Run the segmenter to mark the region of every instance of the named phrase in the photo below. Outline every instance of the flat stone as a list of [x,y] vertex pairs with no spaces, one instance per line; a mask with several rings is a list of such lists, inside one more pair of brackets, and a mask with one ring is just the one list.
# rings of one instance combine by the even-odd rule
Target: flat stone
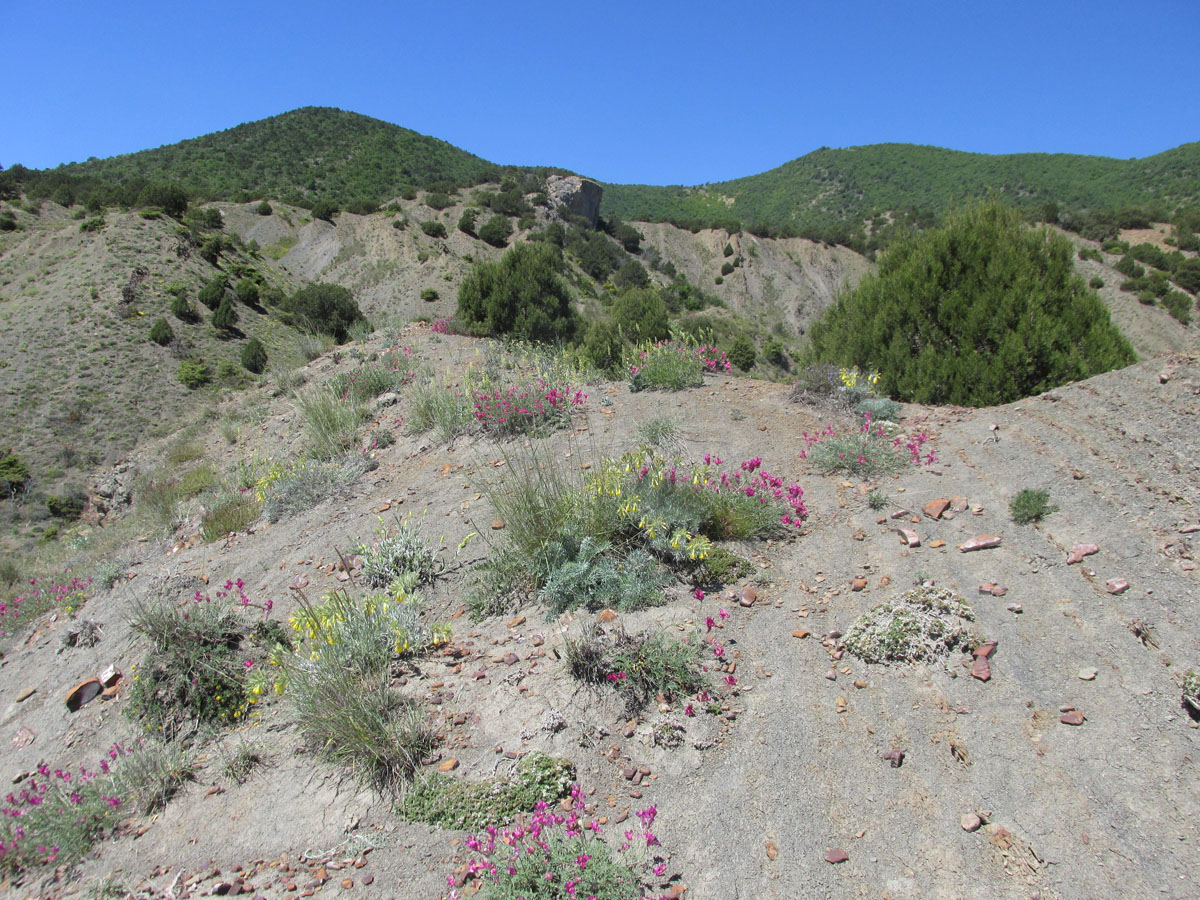
[[951,504],[951,500],[946,498],[941,498],[930,501],[923,506],[923,511],[925,515],[933,519],[939,519],[946,510]]
[[1129,589],[1130,585],[1125,579],[1110,579],[1105,586],[1109,594],[1120,594]]
[[839,864],[849,860],[849,855],[845,850],[840,848],[833,848],[827,852],[824,858],[827,863],[834,864]]
[[912,516],[911,515],[911,511],[903,508],[891,514],[890,519],[896,520]]
[[25,689],[18,694],[16,698],[16,703],[21,703],[30,698],[38,690],[34,687],[30,687]]
[[985,534],[980,534],[959,545],[958,548],[961,552],[967,552],[985,549],[990,549],[1000,546],[1002,541],[1001,537]]
[[806,630],[797,630],[792,632],[792,637],[802,639],[809,637],[810,632]]
[[861,576],[853,578],[851,583],[852,591],[858,592],[866,588],[868,582],[866,578]]
[[971,833],[977,831],[983,824],[981,817],[974,813],[962,815],[960,822],[962,829],[966,832]]
[[1006,609],[1011,612],[1015,614],[1021,614],[1023,611],[1023,605],[1016,603],[1012,603],[1007,605]]
[[1084,668],[1079,670],[1078,675],[1078,679],[1086,681],[1093,681],[1097,676],[1099,671],[1095,668]]
[[971,667],[971,676],[981,681],[986,682],[990,680],[991,676],[990,665],[985,657],[977,657]]
[[902,749],[893,749],[883,753],[882,758],[888,761],[893,768],[898,768],[902,766],[904,759],[906,755],[906,751]]
[[920,537],[914,530],[906,528],[897,528],[896,531],[901,537],[903,543],[910,547],[916,547],[920,546]]
[[444,772],[448,772],[457,769],[460,763],[457,759],[447,759],[438,766],[439,771]]
[[955,496],[951,498],[951,508],[956,512],[965,512],[969,507],[969,503],[966,497],[960,496]]
[[767,858],[773,861],[778,857],[779,853],[778,847],[772,841],[767,841],[765,845],[765,850]]
[[68,709],[73,712],[78,710],[99,695],[103,689],[101,681],[96,676],[84,680],[72,688],[68,693],[65,699]]
[[525,615],[518,615],[518,616],[508,621],[507,627],[511,629],[519,626],[525,623],[526,619]]
[[505,528],[505,522],[500,519],[492,520],[491,527],[494,530],[499,530]]
[[1081,712],[1076,710],[1064,713],[1060,717],[1060,722],[1067,725],[1075,726],[1079,726],[1083,724],[1085,720],[1085,715]]
[[1067,563],[1072,564],[1081,562],[1085,557],[1099,552],[1099,548],[1096,544],[1090,543],[1076,543],[1072,547],[1068,554]]
[[828,680],[832,681],[836,681],[837,677],[837,673],[835,669],[831,669],[826,672],[824,677]]
[[946,541],[938,539],[931,542],[929,546],[934,549],[938,549],[946,546]]
[[997,646],[997,641],[988,641],[981,644],[973,651],[972,655],[976,658],[988,659],[993,655]]
[[741,593],[739,604],[744,607],[752,607],[757,598],[757,590],[752,586],[747,586]]
[[597,621],[601,623],[609,623],[613,621],[617,618],[617,613],[609,607],[597,614]]
[[519,657],[514,653],[510,652],[503,657],[502,662],[507,665],[511,666],[519,662]]

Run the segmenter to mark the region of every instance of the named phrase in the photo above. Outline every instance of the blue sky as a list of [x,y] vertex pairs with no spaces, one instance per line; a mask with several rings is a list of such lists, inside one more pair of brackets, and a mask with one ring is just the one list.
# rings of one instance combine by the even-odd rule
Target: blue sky
[[820,3],[610,2],[306,2],[38,2],[5,0],[3,11],[5,90],[0,93],[0,164],[45,167],[167,144],[308,105],[334,106],[390,121],[448,141],[497,163],[558,165],[610,182],[695,184],[755,174],[816,149],[884,142],[912,142],[986,153],[1041,151],[1141,158],[1200,138],[1200,2],[1163,0],[1147,8],[1121,1],[829,0]]

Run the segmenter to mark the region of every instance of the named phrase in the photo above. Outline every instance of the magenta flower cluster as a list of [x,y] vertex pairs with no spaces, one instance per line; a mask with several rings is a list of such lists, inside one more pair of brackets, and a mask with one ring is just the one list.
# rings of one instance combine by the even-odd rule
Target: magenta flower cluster
[[78,598],[82,602],[86,589],[92,580],[73,577],[67,582],[65,574],[44,585],[35,578],[28,580],[29,587],[9,601],[0,600],[0,635],[7,636],[11,631],[3,630],[4,620],[9,620],[9,624],[15,626],[21,617],[23,610],[35,610],[39,612],[50,606],[70,606],[72,598]]
[[[724,461],[720,458],[706,454],[703,458],[707,471],[702,472],[708,488],[715,492],[736,491],[765,505],[772,502],[781,504],[784,510],[779,518],[781,524],[799,528],[808,514],[803,498],[803,489],[797,482],[785,484],[784,478],[772,474],[764,468],[762,458],[756,457],[742,461],[735,471],[724,471],[720,469]],[[675,472],[673,468],[669,472],[669,478],[675,478]]]
[[267,599],[261,603],[253,602],[245,592],[245,582],[239,578],[235,580],[227,580],[223,587],[215,590],[215,598],[196,590],[193,600],[198,603],[216,602],[221,603],[232,603],[235,607],[257,609],[265,615],[271,612],[273,608],[273,600]]
[[[555,897],[567,900],[599,900],[595,892],[606,879],[604,861],[613,861],[613,853],[601,839],[604,830],[597,820],[590,817],[582,789],[577,784],[572,787],[570,811],[561,813],[539,800],[527,825],[519,821],[504,829],[489,826],[484,832],[467,838],[466,847],[477,856],[468,862],[468,875],[508,888],[505,896],[523,896],[531,899]],[[632,857],[660,845],[653,829],[658,810],[651,806],[635,813],[638,823],[624,832],[615,854]],[[666,873],[665,861],[658,856],[650,870],[660,878]],[[451,889],[449,900],[458,900],[460,892]],[[456,888],[456,878],[448,876],[449,887]]]
[[[897,436],[889,441],[882,424],[873,424],[871,414],[866,412],[857,434],[857,451],[837,453],[840,460],[848,461],[852,467],[866,469],[872,463],[868,454],[882,447],[898,452],[906,452],[912,465],[931,465],[939,459],[931,447],[926,447],[930,439],[923,431],[907,439]],[[833,424],[814,435],[803,432],[801,438],[805,446],[799,455],[806,459],[815,446],[837,437]]]
[[[680,342],[669,340],[661,340],[650,347],[641,351],[638,356],[638,361],[644,364],[648,355],[655,352],[674,351],[681,357],[691,359],[699,362],[703,370],[711,373],[724,372],[729,373],[732,367],[726,353],[714,345],[705,345],[690,347]],[[638,374],[642,367],[635,363],[630,365],[629,372],[631,377]]]
[[568,419],[572,410],[586,403],[588,395],[578,388],[563,382],[555,383],[538,377],[533,382],[489,391],[479,390],[471,392],[475,418],[485,429],[502,433],[515,433],[529,431],[545,426],[562,424]]
[[434,333],[449,335],[463,333],[455,319],[451,317],[440,317],[434,319],[429,326]]
[[[0,807],[0,868],[24,869],[32,866],[54,863],[58,858],[60,846],[33,842],[37,829],[34,818],[78,816],[86,802],[98,800],[99,809],[118,809],[122,802],[119,797],[111,796],[105,788],[110,787],[111,764],[131,751],[114,742],[95,771],[81,765],[76,772],[59,768],[53,769],[43,762],[33,775],[22,783],[20,790],[6,794],[4,807]],[[100,777],[101,783],[92,783]]]

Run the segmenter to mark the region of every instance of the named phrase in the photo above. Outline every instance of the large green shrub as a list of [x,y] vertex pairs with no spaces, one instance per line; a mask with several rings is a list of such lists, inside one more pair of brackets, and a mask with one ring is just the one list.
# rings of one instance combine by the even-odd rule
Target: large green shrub
[[491,217],[479,230],[478,236],[487,243],[497,247],[506,247],[508,237],[512,234],[512,227],[507,217],[497,214]]
[[232,329],[238,320],[238,314],[234,309],[228,297],[225,297],[214,312],[211,320],[213,327],[222,332],[226,332]]
[[651,343],[667,338],[669,334],[669,324],[666,304],[656,290],[648,288],[634,288],[626,291],[619,296],[613,305],[612,314],[615,323],[625,337],[636,344]]
[[203,360],[198,358],[181,360],[178,375],[179,381],[186,387],[190,389],[196,389],[210,382],[212,377],[212,371]]
[[744,335],[739,335],[734,340],[728,352],[728,359],[739,369],[743,371],[749,371],[755,364],[757,357],[757,353],[753,342]]
[[169,344],[175,335],[164,317],[160,317],[155,319],[150,328],[149,336],[152,341],[162,346]]
[[313,205],[311,212],[314,219],[321,219],[332,222],[333,217],[338,213],[339,209],[337,204],[330,200],[319,201]]
[[261,341],[256,338],[251,338],[242,349],[240,358],[242,366],[252,373],[261,374],[265,369],[267,362],[267,352]]
[[447,234],[445,227],[441,222],[435,220],[421,221],[420,226],[426,235],[436,238],[445,238]]
[[471,236],[475,236],[475,231],[477,214],[477,210],[473,208],[467,208],[461,215],[457,225],[458,229],[462,232]]
[[28,465],[9,449],[0,450],[0,493],[7,493],[11,490],[21,487],[28,479],[30,474]]
[[349,329],[357,323],[366,321],[357,303],[349,290],[341,286],[317,282],[300,289],[286,302],[285,307],[293,325],[314,333],[329,334],[340,343],[347,341]]
[[212,310],[216,310],[224,297],[228,282],[227,275],[221,274],[210,279],[198,293],[198,300]]
[[458,296],[458,318],[471,332],[492,335],[510,334],[531,341],[552,342],[569,339],[575,334],[577,319],[567,285],[559,275],[561,260],[556,249],[551,245],[523,243],[509,250],[497,262],[478,264],[460,284]]
[[881,372],[880,390],[898,400],[978,406],[1008,402],[1133,362],[1136,356],[1128,342],[1112,324],[1106,307],[1073,271],[1072,246],[1061,234],[1028,228],[1016,211],[992,202],[973,205],[948,217],[945,225],[899,241],[882,257],[878,273],[867,277],[812,326],[811,358]]

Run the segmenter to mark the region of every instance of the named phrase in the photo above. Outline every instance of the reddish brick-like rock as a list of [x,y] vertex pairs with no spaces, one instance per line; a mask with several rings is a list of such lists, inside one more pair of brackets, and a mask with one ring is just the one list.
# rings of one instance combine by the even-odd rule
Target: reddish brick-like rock
[[1125,579],[1110,579],[1106,584],[1106,590],[1111,594],[1120,594],[1129,589],[1130,585]]
[[991,677],[990,664],[985,656],[980,656],[975,659],[971,669],[971,676],[983,682],[989,681]]
[[933,519],[939,519],[951,504],[951,499],[941,498],[930,501],[923,506],[923,511],[925,515]]
[[1081,562],[1085,557],[1099,552],[1099,548],[1096,544],[1088,543],[1075,543],[1070,551],[1067,560],[1067,564],[1073,564]]
[[1083,713],[1076,710],[1064,713],[1060,717],[1060,722],[1067,725],[1076,726],[1082,725],[1085,721],[1085,717]]
[[849,855],[844,849],[838,848],[833,848],[826,853],[825,857],[825,861],[832,864],[837,864],[845,862],[849,859]]
[[920,538],[918,534],[911,529],[905,528],[897,528],[896,530],[900,535],[903,542],[909,547],[916,547],[920,546]]

